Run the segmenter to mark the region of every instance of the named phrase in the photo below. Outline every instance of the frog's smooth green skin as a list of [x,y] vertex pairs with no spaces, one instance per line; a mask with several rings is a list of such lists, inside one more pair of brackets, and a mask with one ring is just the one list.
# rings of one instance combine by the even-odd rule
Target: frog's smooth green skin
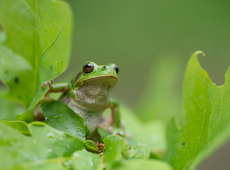
[[117,128],[120,128],[120,121],[119,112],[117,108],[117,103],[112,99],[108,97],[110,91],[116,84],[118,80],[118,67],[114,64],[102,65],[98,65],[93,62],[87,62],[82,69],[78,74],[70,83],[66,83],[52,84],[45,82],[42,86],[43,89],[47,84],[51,88],[49,92],[58,92],[62,91],[64,92],[60,99],[60,100],[64,102],[71,108],[79,115],[84,119],[92,133],[96,130],[102,115],[103,111],[108,108],[111,108],[112,112],[113,125]]

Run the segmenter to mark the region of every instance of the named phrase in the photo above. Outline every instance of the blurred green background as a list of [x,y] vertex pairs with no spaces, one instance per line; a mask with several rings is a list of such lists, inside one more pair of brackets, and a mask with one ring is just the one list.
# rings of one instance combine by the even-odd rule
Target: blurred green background
[[[204,59],[201,55],[199,59],[203,68],[207,71],[213,81],[219,85],[224,83],[224,75],[230,63],[230,23],[229,19],[230,15],[230,1],[224,0],[217,1],[215,0],[172,1],[168,0],[107,0],[67,0],[73,10],[74,18],[74,26],[72,54],[68,70],[60,76],[56,81],[68,81],[77,74],[85,62],[91,60],[99,64],[116,63],[120,69],[118,86],[113,89],[111,96],[129,106],[141,119],[145,121],[156,118],[168,120],[173,114],[182,115],[182,95],[183,77],[187,63],[191,54],[197,50],[202,50],[208,55],[208,59]],[[228,144],[198,166],[198,169],[216,169],[220,167],[220,163],[222,169],[228,169],[230,162],[225,158],[230,156],[229,152],[230,148]],[[154,114],[148,113],[149,107],[154,108]],[[153,105],[148,104],[150,99]],[[160,109],[162,114],[157,114]]]
[[159,62],[169,61],[177,65],[179,71],[175,75],[170,72],[170,65],[165,72],[174,76],[177,84],[174,89],[181,93],[182,81],[185,68],[189,58],[194,51],[199,50],[203,50],[208,56],[207,60],[200,57],[201,64],[208,72],[214,82],[221,85],[224,81],[224,74],[227,69],[230,62],[230,33],[229,35],[230,25],[229,19],[230,13],[229,8],[230,2],[225,0],[219,1],[173,1],[165,0],[161,1],[139,0],[108,1],[102,0],[95,1],[91,0],[83,1],[67,0],[73,9],[74,17],[74,29],[73,38],[72,55],[68,70],[61,76],[61,79],[70,80],[80,69],[85,61],[92,60],[99,64],[115,63],[120,67],[120,72],[119,76],[120,80],[118,86],[113,90],[113,94],[123,99],[129,106],[133,107],[137,105],[142,94],[150,78],[151,74],[150,70],[152,70],[158,66]]

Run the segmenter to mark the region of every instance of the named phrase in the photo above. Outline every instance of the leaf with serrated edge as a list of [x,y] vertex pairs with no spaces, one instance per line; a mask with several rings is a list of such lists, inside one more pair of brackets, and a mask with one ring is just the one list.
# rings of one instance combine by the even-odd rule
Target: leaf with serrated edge
[[203,159],[212,152],[219,146],[228,138],[230,134],[229,130],[230,124],[230,117],[229,113],[230,107],[229,105],[230,101],[230,84],[230,70],[229,68],[225,76],[225,81],[224,85],[216,86],[210,79],[206,71],[202,69],[197,59],[197,54],[203,54],[203,51],[197,51],[192,55],[188,64],[185,76],[184,83],[184,111],[186,122],[185,126],[180,129],[177,126],[174,120],[171,120],[168,126],[167,136],[168,140],[168,151],[165,158],[175,169],[189,169],[193,168]]
[[[22,74],[19,71],[20,77],[16,73],[7,78],[11,80],[6,84],[10,87],[8,96],[15,100],[20,96],[20,100],[16,100],[18,101],[30,109],[33,109],[38,102],[48,90],[48,86],[45,90],[41,89],[40,85],[46,81],[53,79],[65,70],[68,64],[70,51],[70,44],[72,25],[72,14],[69,6],[65,1],[51,0],[9,0],[5,1],[0,1],[0,21],[7,35],[7,40],[4,44],[13,51],[13,53],[27,61],[28,69],[29,73]],[[11,60],[10,64],[15,67],[19,67],[18,61]],[[4,67],[9,65],[9,61],[5,60],[5,64],[1,65],[1,69],[5,71],[6,67]],[[17,85],[25,88],[20,89],[17,93],[11,90],[17,89]],[[8,69],[9,74],[14,69]],[[18,76],[18,81],[14,78]]]

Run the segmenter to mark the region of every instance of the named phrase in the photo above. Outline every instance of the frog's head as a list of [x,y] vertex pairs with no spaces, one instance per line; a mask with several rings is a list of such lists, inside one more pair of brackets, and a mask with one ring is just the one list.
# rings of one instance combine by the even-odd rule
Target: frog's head
[[75,88],[80,86],[84,84],[88,84],[104,86],[109,90],[116,85],[116,84],[118,80],[118,74],[119,70],[117,66],[115,64],[101,65],[97,65],[96,63],[92,62],[86,62],[83,66],[82,70],[79,73],[73,81],[73,87]]

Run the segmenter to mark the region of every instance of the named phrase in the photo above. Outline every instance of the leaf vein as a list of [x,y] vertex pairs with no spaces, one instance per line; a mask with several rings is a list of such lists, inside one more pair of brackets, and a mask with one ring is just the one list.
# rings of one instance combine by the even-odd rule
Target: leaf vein
[[63,29],[68,23],[67,21],[59,31],[52,41],[50,43],[42,52],[39,58],[46,52],[44,51],[46,51],[53,45],[51,44],[55,44],[54,43],[60,34]]
[[[195,155],[196,153],[201,140],[201,137],[203,133],[205,118],[206,118],[207,106],[209,101],[209,97],[206,103],[206,105],[204,111],[203,121],[202,122],[200,135],[198,141],[193,155],[192,158],[188,163],[189,164],[186,164],[184,168],[183,169],[183,170],[187,168],[191,163],[194,159],[195,157]],[[210,96],[209,94],[208,96]]]
[[35,19],[36,17],[36,15],[32,9],[29,5],[25,0],[19,0],[27,7],[34,17]]
[[211,85],[206,82],[201,78],[195,74],[193,74],[194,77],[198,79],[202,82],[208,86]]
[[193,157],[194,158],[196,153],[201,140],[201,137],[203,133],[205,119],[206,119],[207,105],[209,101],[209,98],[207,102],[206,101],[206,106],[205,107],[203,119],[201,129],[200,135],[198,140],[196,148],[194,152]]

